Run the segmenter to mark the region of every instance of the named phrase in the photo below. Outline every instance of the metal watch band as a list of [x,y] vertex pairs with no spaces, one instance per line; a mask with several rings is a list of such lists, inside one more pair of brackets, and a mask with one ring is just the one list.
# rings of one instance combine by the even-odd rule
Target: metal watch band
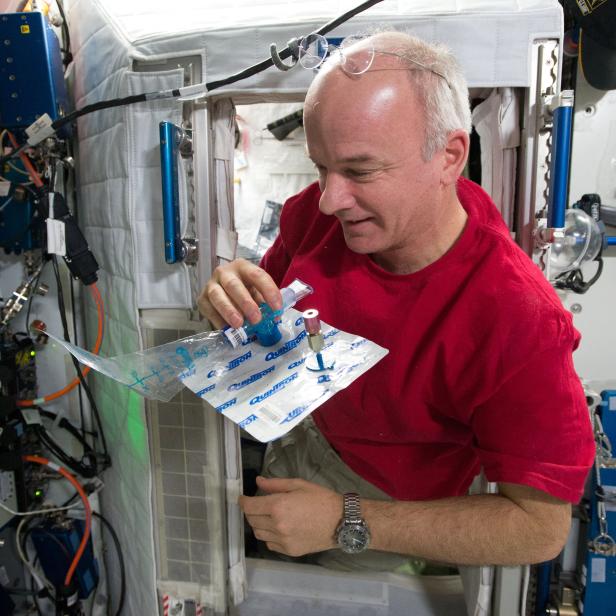
[[344,519],[344,523],[349,523],[356,524],[364,522],[361,517],[360,502],[360,496],[356,493],[345,493],[343,499],[344,506],[343,511]]

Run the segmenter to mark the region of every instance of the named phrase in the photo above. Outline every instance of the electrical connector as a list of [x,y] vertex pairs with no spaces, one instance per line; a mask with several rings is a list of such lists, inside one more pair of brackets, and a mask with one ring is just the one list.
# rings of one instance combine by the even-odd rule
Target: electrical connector
[[[64,225],[63,240],[65,250],[64,259],[72,275],[82,281],[85,286],[90,285],[98,280],[97,273],[99,266],[94,256],[90,250],[87,242],[74,217],[70,212],[62,195],[58,193],[53,193],[53,212],[49,212],[50,219],[58,221]],[[48,194],[48,208],[50,203]]]

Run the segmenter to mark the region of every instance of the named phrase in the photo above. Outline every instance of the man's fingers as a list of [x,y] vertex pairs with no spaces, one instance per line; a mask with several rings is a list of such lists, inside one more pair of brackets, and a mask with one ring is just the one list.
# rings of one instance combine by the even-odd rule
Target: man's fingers
[[267,515],[245,515],[246,519],[254,531],[260,531],[273,533],[276,532],[271,516]]
[[259,304],[265,301],[275,310],[282,308],[282,300],[280,292],[272,278],[263,270],[257,266],[243,259],[239,259],[225,265],[219,266],[214,270],[212,277],[199,296],[198,305],[201,312],[216,328],[222,328],[226,324],[240,328],[246,319],[253,323],[257,323],[261,318]]
[[209,282],[204,291],[207,297],[204,303],[204,314],[217,329],[221,329],[227,325],[237,328],[242,326],[244,322],[244,318],[242,310],[232,299],[220,284],[216,284]]
[[228,325],[235,327],[239,327],[243,324],[244,320],[238,308],[232,303],[228,297],[220,287],[215,287],[209,283],[202,292],[198,299],[198,306],[202,315],[206,317],[214,329],[221,329]]
[[[210,299],[222,315],[226,316],[221,307],[226,310],[230,300],[251,323],[255,323],[259,321],[261,317],[260,311],[247,286],[251,284],[242,275],[246,269],[242,267],[237,272],[232,270],[222,269],[218,275],[219,285],[213,288],[210,294]],[[229,323],[234,327],[241,327],[243,320],[239,324]]]
[[253,266],[249,273],[249,276],[252,283],[252,287],[260,294],[265,302],[274,310],[278,310],[282,308],[282,297],[279,288],[269,274],[259,267]]
[[257,476],[256,480],[259,488],[264,491],[270,494],[288,492],[299,489],[304,486],[303,480],[294,478],[268,478],[260,476]]
[[240,507],[246,516],[271,516],[271,497],[267,495],[263,496],[256,496],[252,497],[244,496],[240,496],[238,502]]

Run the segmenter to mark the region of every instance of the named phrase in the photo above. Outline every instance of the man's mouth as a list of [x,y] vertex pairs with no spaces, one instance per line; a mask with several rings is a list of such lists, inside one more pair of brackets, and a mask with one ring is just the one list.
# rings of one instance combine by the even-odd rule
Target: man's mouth
[[368,217],[360,219],[345,220],[341,220],[341,223],[346,226],[351,227],[357,226],[363,223],[367,222],[371,220],[371,217]]

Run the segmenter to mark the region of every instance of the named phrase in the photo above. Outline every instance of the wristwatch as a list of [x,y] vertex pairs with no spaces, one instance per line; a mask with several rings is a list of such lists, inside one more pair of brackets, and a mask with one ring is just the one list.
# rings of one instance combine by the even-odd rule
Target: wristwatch
[[362,552],[368,548],[370,541],[370,532],[365,522],[361,517],[360,508],[360,501],[358,493],[345,493],[343,497],[343,518],[336,531],[336,540],[341,550],[346,553],[351,554],[357,554]]

